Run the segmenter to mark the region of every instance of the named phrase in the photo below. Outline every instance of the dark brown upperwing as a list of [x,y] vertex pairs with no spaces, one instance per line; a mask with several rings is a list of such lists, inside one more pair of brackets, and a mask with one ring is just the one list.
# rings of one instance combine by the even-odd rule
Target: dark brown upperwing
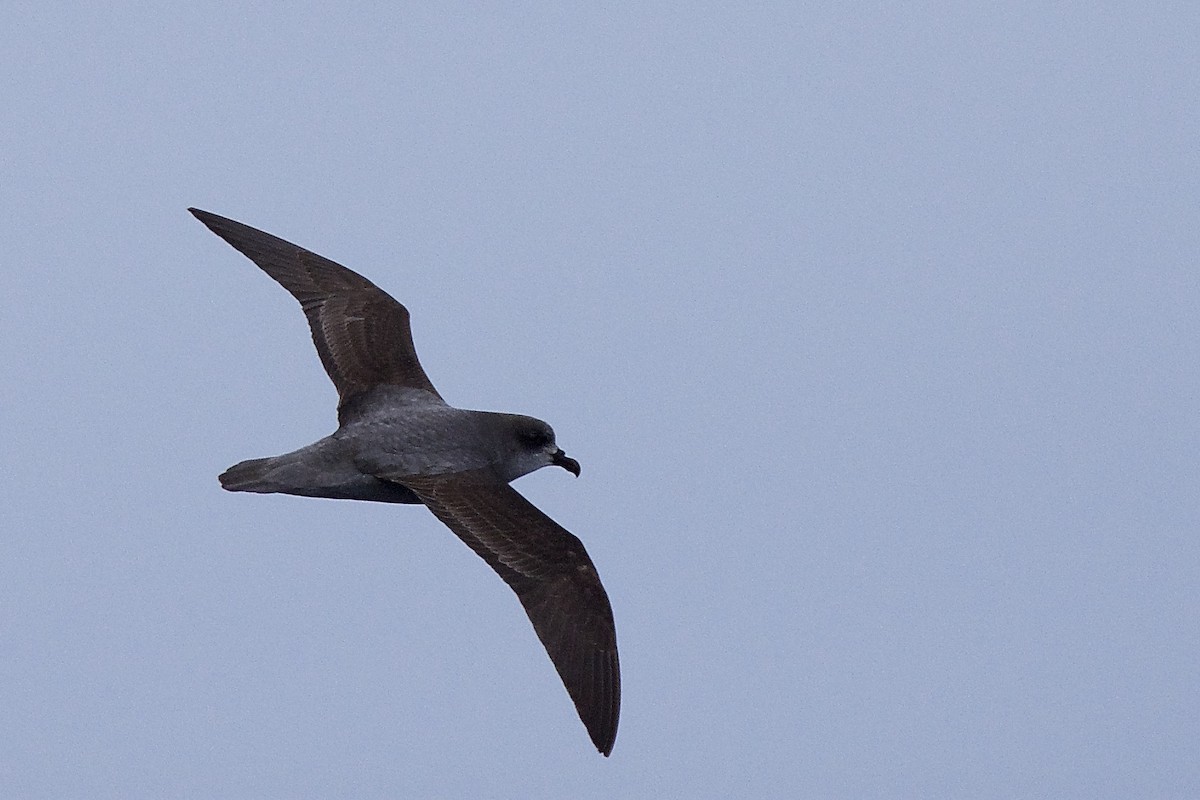
[[412,340],[408,309],[362,276],[332,261],[265,232],[218,215],[193,208],[188,210],[212,231],[242,253],[285,288],[300,302],[309,322],[313,340],[324,367],[339,392],[339,416],[353,397],[377,385],[386,384],[417,388],[438,394],[420,364]]
[[617,730],[620,701],[620,678],[614,621],[609,600],[593,564],[580,540],[549,518],[508,485],[482,471],[431,476],[406,476],[393,479],[415,492],[428,508],[493,568],[516,593],[557,670],[595,746],[606,756],[611,753]]

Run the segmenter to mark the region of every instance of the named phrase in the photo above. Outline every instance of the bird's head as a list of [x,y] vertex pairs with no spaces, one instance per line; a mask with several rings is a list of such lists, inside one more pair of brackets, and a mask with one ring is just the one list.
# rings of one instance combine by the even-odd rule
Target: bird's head
[[519,472],[514,477],[526,474],[544,466],[558,466],[579,477],[580,465],[575,459],[568,457],[562,449],[558,447],[553,429],[546,423],[535,418],[517,415],[512,415],[510,451],[509,459],[512,467]]

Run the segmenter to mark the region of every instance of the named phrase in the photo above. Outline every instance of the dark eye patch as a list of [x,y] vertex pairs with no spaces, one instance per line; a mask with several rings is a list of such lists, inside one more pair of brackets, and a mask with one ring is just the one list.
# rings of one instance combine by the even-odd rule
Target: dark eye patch
[[521,441],[531,448],[538,448],[543,447],[552,441],[551,435],[546,431],[535,429],[529,429],[521,432],[520,437]]

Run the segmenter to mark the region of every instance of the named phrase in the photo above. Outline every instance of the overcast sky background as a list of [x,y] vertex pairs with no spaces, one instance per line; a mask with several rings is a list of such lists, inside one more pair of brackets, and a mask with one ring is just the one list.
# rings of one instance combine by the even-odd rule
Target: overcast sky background
[[[1200,369],[1200,8],[1192,3],[1007,3],[988,9],[963,3],[772,5],[756,9],[636,3],[582,11],[557,4],[440,5],[339,14],[317,6],[9,6],[0,30],[0,201],[5,305],[0,317],[0,784],[6,797],[1194,797],[1200,794]],[[583,476],[544,469],[516,486],[586,543],[613,601],[625,682],[621,727],[611,760],[597,755],[514,595],[424,508],[222,493],[215,476],[235,461],[292,450],[333,430],[335,398],[293,299],[185,212],[192,204],[270,231],[359,270],[410,308],[418,351],[432,380],[453,405],[528,413],[549,420]]]

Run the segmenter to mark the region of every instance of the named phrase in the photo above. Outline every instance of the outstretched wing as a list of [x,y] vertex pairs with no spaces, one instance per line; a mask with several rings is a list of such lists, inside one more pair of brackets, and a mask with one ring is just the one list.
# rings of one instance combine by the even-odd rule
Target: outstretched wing
[[392,479],[411,489],[428,508],[493,568],[516,593],[557,670],[595,746],[606,756],[611,752],[616,735],[620,703],[620,678],[614,621],[609,600],[595,568],[581,541],[547,516],[507,484],[482,471],[428,476],[405,476]]
[[412,340],[408,309],[362,276],[332,261],[265,232],[218,215],[193,208],[188,210],[212,231],[242,253],[285,288],[300,302],[309,322],[313,340],[324,367],[339,392],[339,418],[354,397],[380,384],[417,388],[438,394],[420,364]]

